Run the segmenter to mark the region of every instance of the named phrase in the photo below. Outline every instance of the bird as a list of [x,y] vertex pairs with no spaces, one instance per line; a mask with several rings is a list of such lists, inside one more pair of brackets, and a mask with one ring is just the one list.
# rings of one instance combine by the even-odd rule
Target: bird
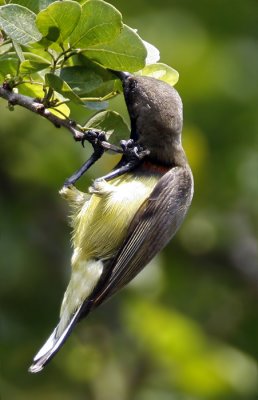
[[151,261],[153,257],[165,247],[180,227],[190,207],[194,190],[193,176],[181,141],[183,122],[183,107],[181,98],[176,89],[165,82],[152,77],[116,72],[122,82],[123,92],[131,124],[131,136],[138,147],[148,150],[148,154],[131,170],[108,180],[104,178],[97,178],[85,193],[79,190],[73,185],[65,186],[60,191],[61,196],[67,200],[72,209],[71,222],[73,230],[72,240],[73,250],[71,261],[71,277],[62,302],[58,324],[46,342],[36,355],[29,369],[34,374],[43,369],[60,349],[73,330],[77,323],[128,283]]

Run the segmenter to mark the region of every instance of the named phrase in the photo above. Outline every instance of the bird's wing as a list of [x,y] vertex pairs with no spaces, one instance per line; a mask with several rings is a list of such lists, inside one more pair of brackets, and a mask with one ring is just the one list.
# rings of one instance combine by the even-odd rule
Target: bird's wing
[[175,167],[170,170],[159,180],[150,196],[142,205],[135,216],[129,228],[128,234],[121,248],[112,263],[108,268],[110,272],[95,289],[90,298],[93,308],[99,305],[106,299],[132,280],[147,264],[168,242],[173,236],[181,224],[186,214],[191,203],[193,192],[193,180],[190,168],[188,167]]

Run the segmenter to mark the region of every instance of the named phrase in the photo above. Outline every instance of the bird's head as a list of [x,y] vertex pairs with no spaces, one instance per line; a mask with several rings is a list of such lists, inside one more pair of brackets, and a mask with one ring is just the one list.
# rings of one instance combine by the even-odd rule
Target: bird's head
[[181,99],[177,91],[171,86],[165,82],[151,77],[139,76],[134,76],[128,73],[120,72],[116,72],[117,76],[122,80],[125,99],[131,122],[131,137],[138,142],[144,147],[150,150],[150,158],[155,161],[167,164],[175,164],[175,160],[178,152],[182,150],[181,141],[181,135],[183,123],[183,108]]

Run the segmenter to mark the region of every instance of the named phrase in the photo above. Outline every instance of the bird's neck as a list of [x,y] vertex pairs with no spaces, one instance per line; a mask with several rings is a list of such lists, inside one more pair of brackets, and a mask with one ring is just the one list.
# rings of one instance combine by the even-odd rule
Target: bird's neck
[[162,146],[162,148],[158,148],[156,145],[156,147],[151,149],[150,155],[148,156],[148,160],[154,164],[156,164],[164,167],[169,169],[173,167],[180,166],[182,167],[187,165],[188,163],[184,150],[181,144],[182,143],[175,143],[175,141],[172,145],[168,146]]
[[187,158],[184,150],[181,144],[182,143],[178,144],[174,143],[174,147],[172,153],[172,159],[175,166],[182,166],[182,167],[188,164]]

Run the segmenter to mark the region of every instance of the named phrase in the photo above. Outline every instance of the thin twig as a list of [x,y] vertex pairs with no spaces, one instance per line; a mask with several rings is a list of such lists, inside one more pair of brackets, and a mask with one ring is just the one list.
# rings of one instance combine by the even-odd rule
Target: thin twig
[[[16,93],[9,88],[8,84],[3,84],[0,88],[0,97],[1,97],[8,101],[9,105],[13,106],[18,105],[31,111],[45,118],[53,124],[56,128],[64,127],[69,130],[73,137],[77,141],[82,141],[87,140],[92,143],[98,142],[98,136],[96,136],[96,131],[90,130],[85,131],[74,121],[68,118],[63,119],[55,115],[48,110],[39,100],[17,93]],[[113,152],[122,154],[123,150],[119,147],[109,143],[106,141],[100,140],[99,143],[103,149],[113,151]]]

